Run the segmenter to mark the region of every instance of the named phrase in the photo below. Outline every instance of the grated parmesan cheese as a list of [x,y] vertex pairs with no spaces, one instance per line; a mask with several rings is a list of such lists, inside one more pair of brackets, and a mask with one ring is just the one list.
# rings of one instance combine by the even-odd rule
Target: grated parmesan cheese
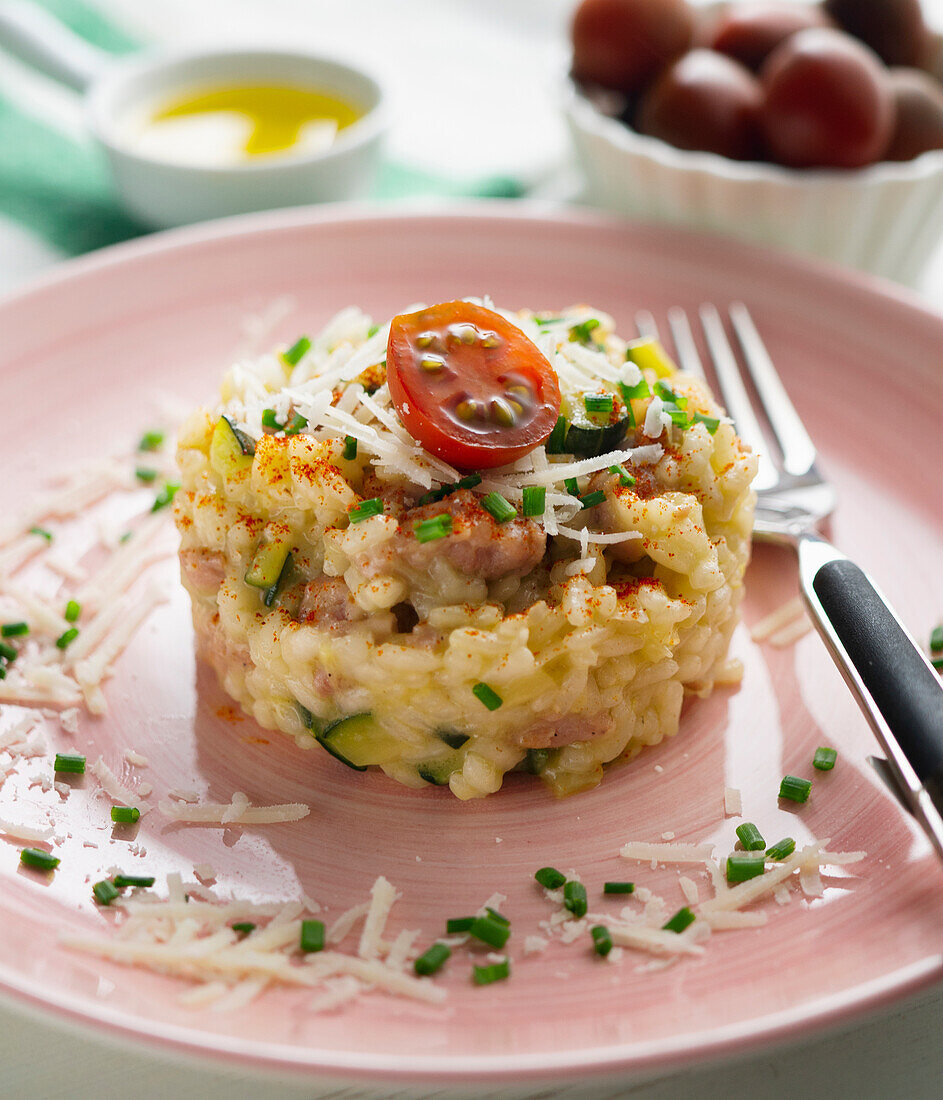
[[[242,792],[235,792],[230,803],[194,803],[190,800],[180,801],[161,800],[158,804],[159,811],[166,817],[175,822],[190,824],[223,825],[251,825],[280,823],[296,821],[308,816],[311,808],[306,805],[293,803],[264,806],[253,806]],[[182,792],[187,795],[192,792]]]
[[742,816],[742,799],[740,789],[726,787],[724,793],[725,816]]

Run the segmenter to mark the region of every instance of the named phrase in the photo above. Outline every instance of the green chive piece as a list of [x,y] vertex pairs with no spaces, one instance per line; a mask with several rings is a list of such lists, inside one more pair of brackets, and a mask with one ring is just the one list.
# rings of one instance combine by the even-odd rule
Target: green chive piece
[[606,496],[604,490],[597,490],[578,498],[580,501],[582,510],[585,510],[605,502]]
[[51,543],[53,536],[51,532],[39,526],[34,526],[29,529],[29,533],[45,539],[47,543]]
[[367,337],[368,339],[374,336],[379,330],[380,326],[376,324],[373,324],[369,326],[367,333]]
[[664,401],[674,405],[680,410],[685,409],[688,403],[688,398],[678,394],[674,391],[664,381],[660,380],[655,382],[654,387],[654,393]]
[[0,658],[3,658],[12,663],[17,657],[17,650],[12,646],[4,642],[0,642]]
[[536,517],[544,514],[546,505],[546,486],[527,486],[523,488],[522,512],[524,517]]
[[736,834],[740,841],[744,850],[749,851],[765,850],[766,844],[764,839],[755,825],[749,822],[744,822],[736,828]]
[[635,882],[619,882],[611,881],[604,883],[603,890],[604,894],[618,895],[623,894],[630,894],[635,892]]
[[765,854],[761,851],[746,851],[742,852],[735,852],[728,856],[726,867],[726,878],[729,883],[736,883],[743,882],[763,874],[765,867]]
[[552,866],[548,866],[539,869],[535,874],[534,877],[538,884],[547,889],[557,889],[565,884],[566,880],[566,876],[561,872]]
[[778,861],[784,860],[794,853],[796,846],[796,842],[792,837],[787,837],[773,845],[765,852],[768,859]]
[[288,437],[296,435],[308,426],[308,420],[300,414],[295,413],[290,423],[287,424],[284,429],[284,434]]
[[302,952],[309,953],[319,952],[323,950],[325,945],[325,927],[322,921],[315,919],[304,919],[301,924],[300,945]]
[[587,319],[570,327],[570,341],[580,343],[586,346],[591,346],[594,342],[592,334],[600,325],[599,319],[593,318]]
[[584,408],[588,414],[602,414],[609,415],[613,412],[614,399],[612,394],[588,394],[584,396]]
[[663,930],[679,933],[683,932],[695,919],[695,915],[689,907],[685,906],[678,910],[662,927]]
[[560,414],[550,434],[545,443],[545,449],[547,454],[562,454],[567,431],[567,422],[564,416]]
[[938,671],[943,671],[943,656],[931,658],[931,662],[932,667]]
[[491,711],[497,710],[503,703],[502,697],[488,685],[482,682],[478,682],[473,686],[472,691],[475,696]]
[[826,771],[833,769],[837,759],[837,750],[827,747],[818,747],[815,751],[812,764],[817,770]]
[[81,606],[75,599],[70,599],[67,603],[65,608],[64,617],[68,622],[73,623],[77,621],[81,614]]
[[711,435],[715,434],[718,429],[720,422],[719,418],[707,416],[696,411],[692,418],[693,422],[703,424]]
[[249,935],[256,927],[256,923],[245,921],[243,922],[234,922],[231,926],[232,929],[243,936]]
[[505,925],[510,925],[510,919],[491,907],[486,907],[486,913],[493,919]]
[[586,888],[582,883],[570,880],[565,883],[563,903],[565,908],[578,918],[587,914],[588,902]]
[[469,932],[477,917],[473,916],[468,917],[453,918],[447,919],[446,930],[449,934]]
[[133,532],[128,531],[121,535],[119,539],[119,543],[123,544],[127,542],[132,538]]
[[575,477],[564,478],[564,485],[568,493],[573,496],[579,497],[580,493],[578,481],[579,480]]
[[119,888],[130,887],[135,887],[148,888],[153,886],[156,879],[152,876],[139,876],[116,874],[113,879],[114,885]]
[[20,621],[3,624],[0,628],[0,636],[5,638],[25,635],[29,633],[29,627],[28,623]]
[[446,512],[425,520],[417,521],[414,525],[414,533],[418,542],[423,543],[437,540],[448,536],[452,529],[452,516]]
[[163,431],[151,430],[144,433],[138,444],[137,450],[140,452],[152,452],[160,449],[164,442],[165,436]]
[[611,934],[608,928],[602,924],[591,927],[590,931],[593,941],[595,953],[602,957],[608,956],[613,947],[613,943]]
[[291,366],[295,366],[307,352],[311,346],[311,342],[308,337],[302,336],[289,348],[282,354],[282,358],[285,363]]
[[6,667],[0,664],[0,681],[4,680],[7,675],[7,671]]
[[54,870],[61,863],[59,858],[41,849],[31,848],[23,848],[20,853],[20,862],[25,866],[31,867],[36,869],[48,871]]
[[509,925],[490,916],[484,917],[476,917],[468,931],[474,937],[484,943],[496,949],[502,948],[511,934]]
[[111,811],[111,819],[114,823],[125,824],[134,824],[138,822],[140,818],[140,811],[137,807],[123,806],[112,806]]
[[808,799],[812,786],[811,781],[787,774],[782,780],[778,796],[798,803],[805,803]]
[[473,980],[475,985],[486,985],[491,984],[497,981],[507,979],[510,974],[510,961],[506,959],[502,962],[485,966],[473,966]]
[[349,509],[348,514],[351,523],[357,523],[376,515],[382,514],[384,509],[383,501],[379,498],[371,498],[362,501]]
[[151,513],[156,512],[171,504],[177,492],[180,488],[179,483],[168,482],[159,490],[151,509]]
[[[639,382],[631,386],[623,382],[618,383],[621,395],[627,406],[632,400],[636,400],[651,396],[651,390],[647,381],[643,377]],[[627,361],[632,361],[627,350],[626,357]]]
[[609,467],[609,472],[616,474],[619,478],[619,482],[622,487],[630,487],[635,485],[637,479],[632,475],[628,473],[622,465],[614,465]]
[[56,754],[54,764],[54,771],[63,773],[78,774],[84,774],[86,770],[86,756],[79,754]]
[[931,652],[935,653],[943,651],[943,624],[935,626],[930,635],[929,645]]
[[64,651],[79,634],[79,629],[72,627],[59,636],[56,640],[56,646]]
[[517,514],[517,509],[500,493],[496,491],[487,494],[481,501],[482,507],[491,514],[498,524],[502,524],[512,520]]
[[263,427],[275,430],[281,430],[282,426],[277,419],[274,410],[270,408],[265,408],[262,413],[261,420]]
[[111,880],[103,880],[93,885],[92,891],[96,901],[103,906],[109,906],[111,902],[120,896],[120,892]]
[[357,457],[358,447],[358,441],[354,436],[347,435],[344,442],[343,457],[346,460],[352,460]]
[[145,484],[149,484],[154,482],[158,475],[158,471],[152,468],[138,467],[135,470],[135,478]]
[[435,943],[415,960],[413,966],[415,973],[420,976],[429,976],[436,973],[451,956],[451,950],[447,945],[440,943]]

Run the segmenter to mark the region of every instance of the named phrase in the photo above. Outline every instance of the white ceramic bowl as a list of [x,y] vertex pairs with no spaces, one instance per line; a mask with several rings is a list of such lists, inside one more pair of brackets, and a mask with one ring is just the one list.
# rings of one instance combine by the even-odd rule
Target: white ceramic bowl
[[943,151],[929,152],[909,162],[889,162],[854,171],[794,170],[770,164],[733,161],[715,154],[680,150],[657,139],[635,132],[616,118],[606,116],[569,81],[563,106],[575,149],[588,181],[587,202],[642,221],[659,221],[721,233],[740,239],[820,257],[913,285],[936,247],[943,232]]

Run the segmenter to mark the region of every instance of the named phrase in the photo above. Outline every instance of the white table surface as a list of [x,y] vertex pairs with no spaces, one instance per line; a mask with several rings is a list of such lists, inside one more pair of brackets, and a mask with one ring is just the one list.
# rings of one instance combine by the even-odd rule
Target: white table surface
[[[282,0],[98,0],[146,38],[182,41],[202,41],[255,36],[260,26],[270,39],[280,35],[316,43],[322,50],[340,49],[388,72],[399,112],[390,147],[399,158],[421,164],[426,134],[445,119],[456,139],[421,166],[434,170],[463,163],[469,133],[491,133],[487,151],[466,167],[469,174],[520,170],[531,179],[550,179],[546,187],[553,194],[554,167],[565,154],[565,139],[550,96],[561,60],[570,0]],[[576,1086],[548,1082],[525,1089],[456,1091],[349,1086],[341,1082],[233,1075],[218,1063],[172,1060],[146,1047],[113,1045],[90,1031],[66,1030],[45,1016],[25,1016],[0,1002],[0,1098],[43,1098],[173,1100],[240,1100],[331,1097],[340,1100],[436,1096],[519,1097],[598,1100],[626,1096],[646,1100],[720,1096],[734,1100],[767,1100],[799,1096],[940,1098],[943,1094],[943,990],[936,990],[814,1039],[645,1080],[594,1081]],[[390,43],[423,20],[433,40],[449,41],[459,24],[472,44],[488,43],[488,71],[442,63],[418,81],[397,63]],[[60,259],[56,252],[0,218],[0,292],[12,288]],[[33,81],[0,57],[0,80],[27,82],[31,96],[46,98],[66,129],[80,125],[77,104],[58,90]],[[919,289],[934,308],[943,311],[943,249],[939,250]],[[943,0],[924,0],[924,8],[943,27]],[[507,116],[506,104],[514,101],[529,124],[523,127]],[[426,92],[431,78],[439,91],[432,105]]]

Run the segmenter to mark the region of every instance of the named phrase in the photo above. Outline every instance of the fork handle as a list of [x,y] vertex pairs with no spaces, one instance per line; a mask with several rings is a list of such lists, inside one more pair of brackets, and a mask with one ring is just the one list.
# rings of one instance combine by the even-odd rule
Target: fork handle
[[804,594],[822,635],[870,721],[915,812],[928,795],[938,814],[943,813],[943,683],[926,657],[865,572],[816,535],[800,540],[800,573]]

